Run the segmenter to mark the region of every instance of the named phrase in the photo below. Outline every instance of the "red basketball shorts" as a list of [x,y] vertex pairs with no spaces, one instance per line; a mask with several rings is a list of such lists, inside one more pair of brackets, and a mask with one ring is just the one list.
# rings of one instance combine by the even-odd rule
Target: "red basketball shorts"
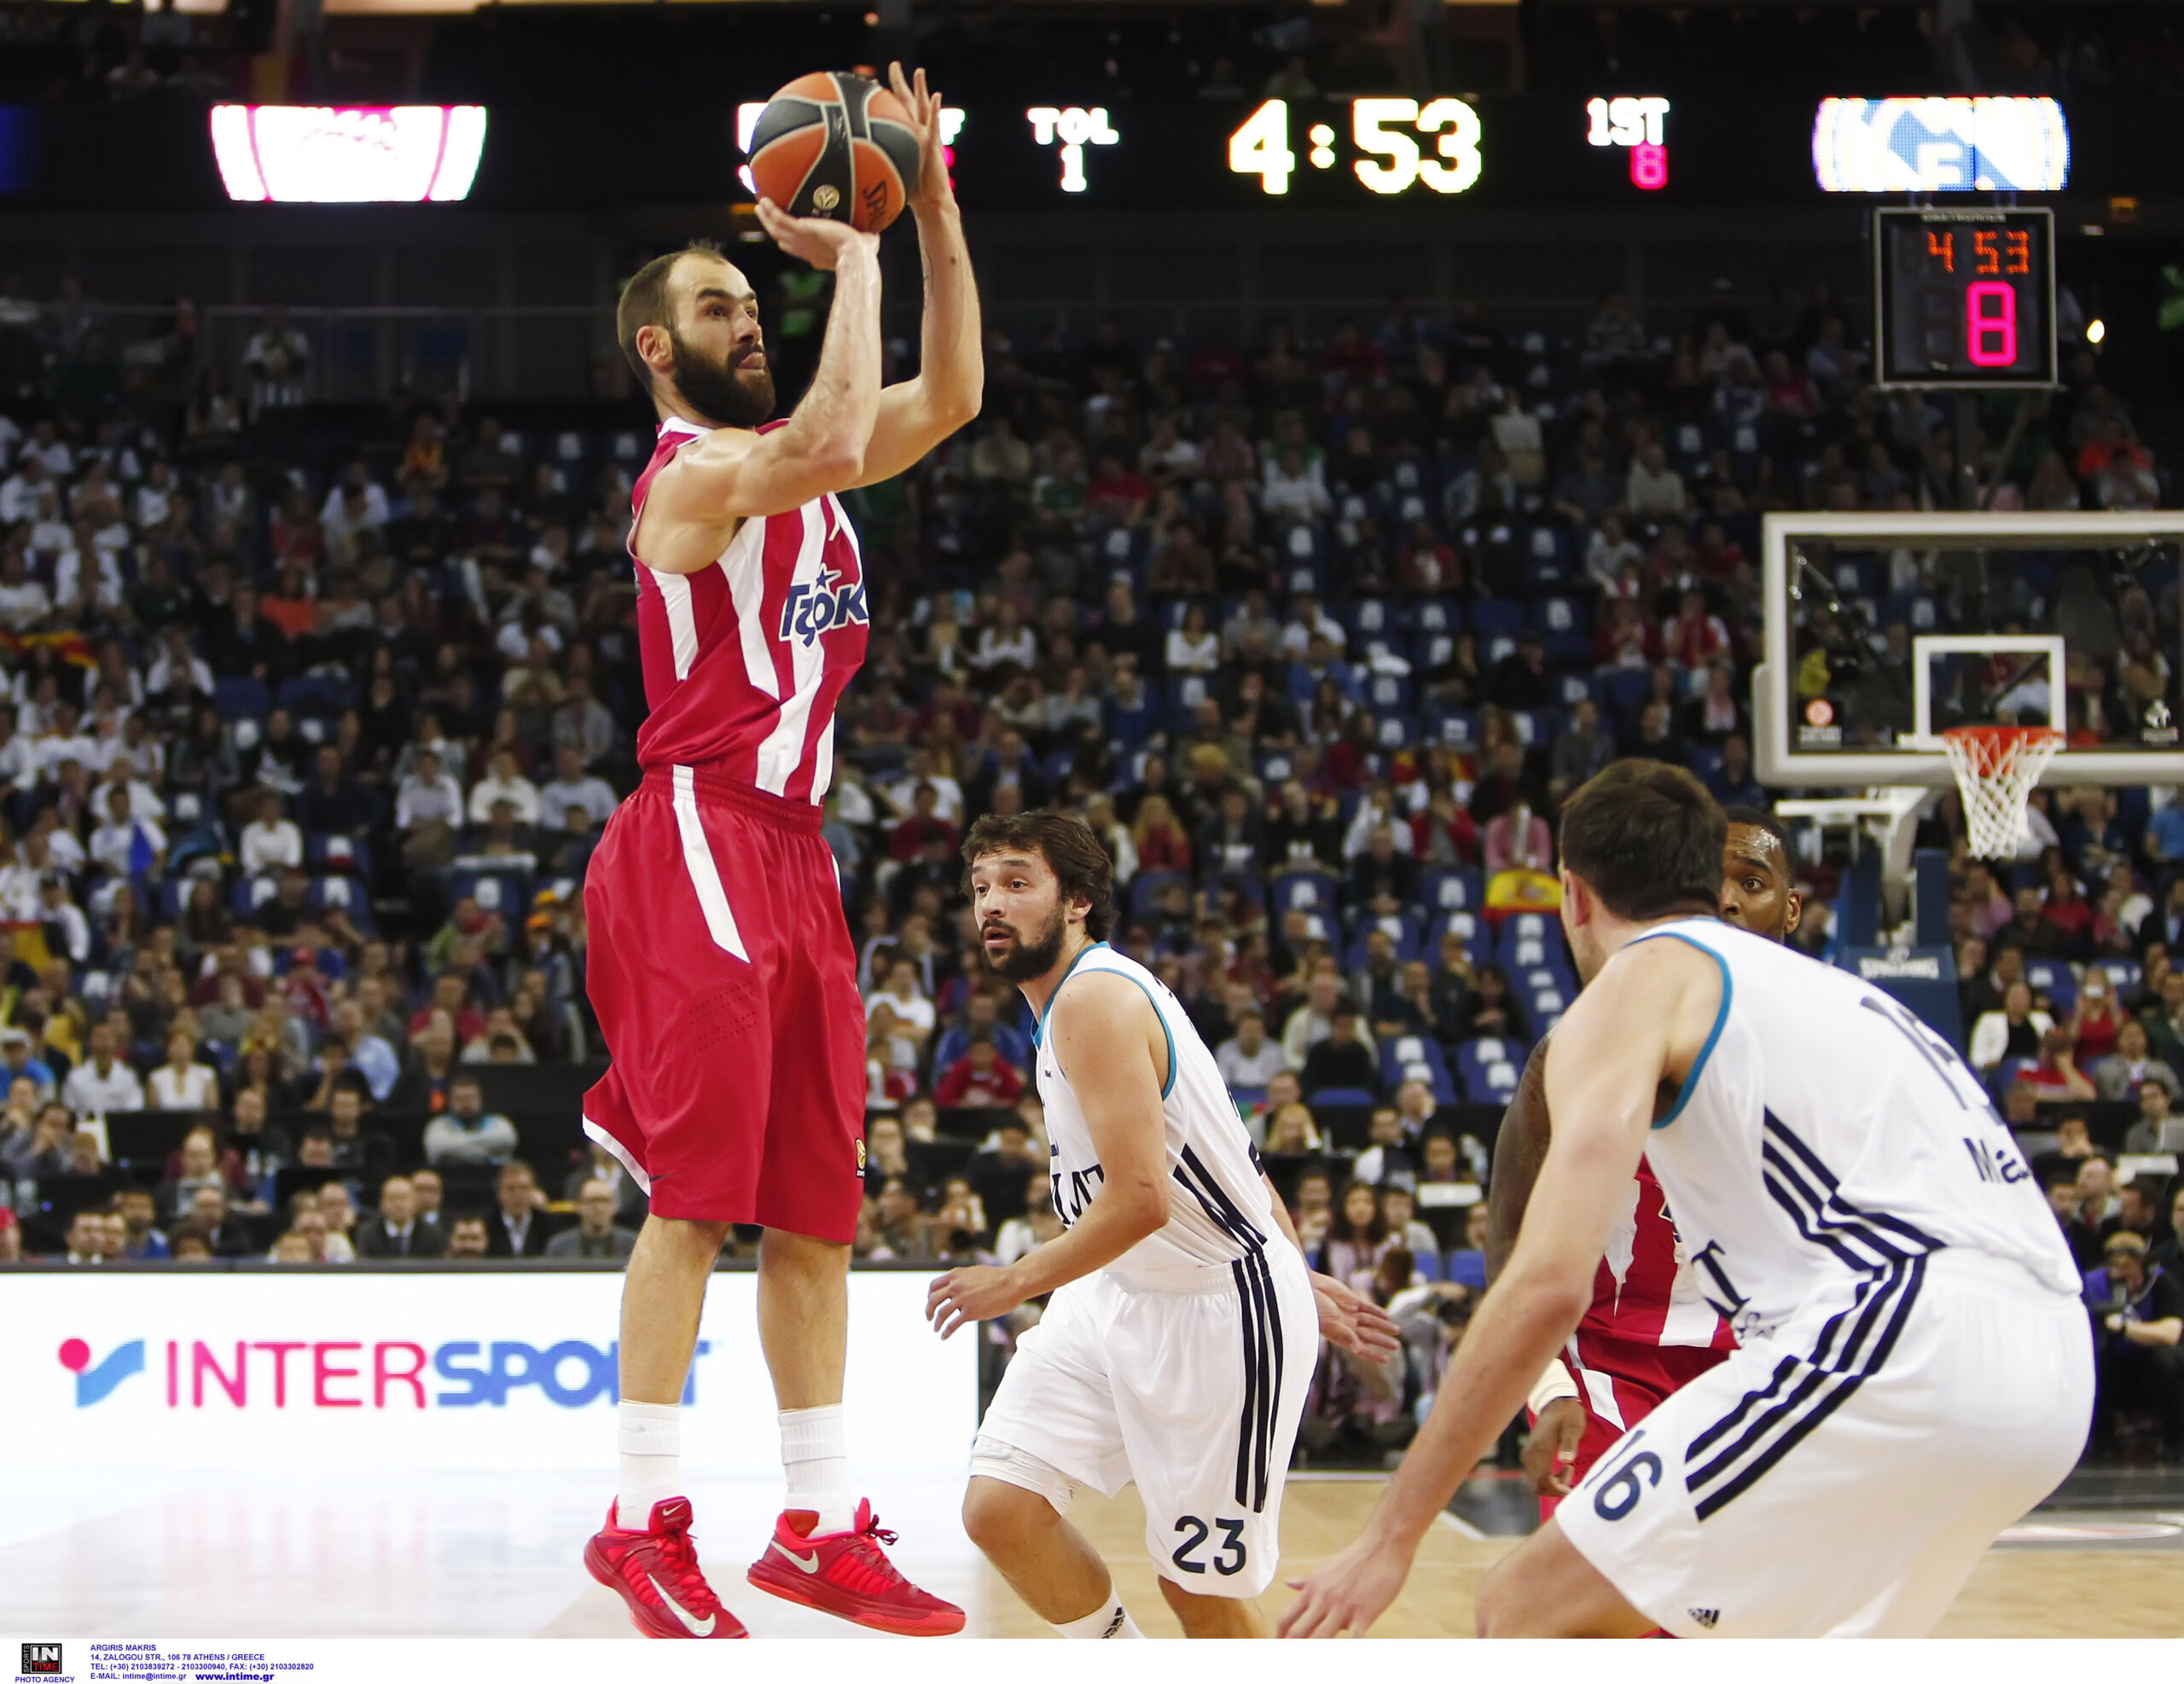
[[863,1114],[866,1089],[864,1019],[834,859],[820,833],[821,810],[681,768],[653,768],[612,816],[587,873],[588,988],[613,1063],[584,1099],[584,1124],[648,1189],[651,1211],[664,1217],[755,1223],[845,1244],[853,1240],[862,1199]]
[[[1628,1430],[1635,1426],[1675,1391],[1723,1361],[1729,1353],[1706,1347],[1669,1345],[1616,1338],[1584,1327],[1576,1335],[1581,1364],[1563,1356],[1577,1383],[1586,1414],[1586,1427],[1566,1477],[1573,1488]],[[1552,1516],[1559,1499],[1542,1498],[1542,1519]]]

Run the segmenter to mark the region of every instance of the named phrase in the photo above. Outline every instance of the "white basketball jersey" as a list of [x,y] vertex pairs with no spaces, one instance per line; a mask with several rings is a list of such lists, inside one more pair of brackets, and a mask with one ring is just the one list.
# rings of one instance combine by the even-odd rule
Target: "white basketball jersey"
[[1714,919],[1680,920],[1640,940],[1680,939],[1716,957],[1722,975],[1721,1012],[1673,1110],[1654,1126],[1647,1149],[1703,1289],[1742,1341],[1772,1332],[1807,1305],[1884,1298],[1876,1284],[1947,1248],[2018,1263],[2055,1293],[2077,1296],[2082,1281],[2056,1222],[2007,1127],[1951,1047],[1906,1007],[1857,977]]
[[1056,1002],[1071,982],[1090,971],[1107,971],[1126,977],[1144,990],[1168,1035],[1169,1074],[1162,1096],[1167,1157],[1174,1182],[1167,1223],[1127,1251],[1112,1266],[1124,1277],[1154,1278],[1236,1263],[1282,1240],[1255,1150],[1211,1054],[1172,992],[1144,967],[1101,942],[1081,953],[1053,992],[1034,1035],[1037,1083],[1051,1146],[1051,1182],[1055,1211],[1065,1226],[1072,1225],[1089,1205],[1104,1179],[1098,1154],[1074,1091],[1043,1031]]

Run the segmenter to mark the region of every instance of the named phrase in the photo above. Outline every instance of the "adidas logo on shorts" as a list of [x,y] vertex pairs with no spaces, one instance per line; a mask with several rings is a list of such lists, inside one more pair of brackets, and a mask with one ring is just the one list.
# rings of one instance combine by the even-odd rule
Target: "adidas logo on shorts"
[[1710,1630],[1715,1628],[1719,1620],[1719,1611],[1715,1609],[1694,1607],[1687,1610],[1689,1617],[1700,1626]]

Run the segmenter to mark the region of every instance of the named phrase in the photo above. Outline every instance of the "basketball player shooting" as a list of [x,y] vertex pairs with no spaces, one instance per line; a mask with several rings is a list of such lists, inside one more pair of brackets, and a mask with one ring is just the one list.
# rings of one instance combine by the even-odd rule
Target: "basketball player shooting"
[[[1594,1279],[1592,1301],[1563,1353],[1550,1362],[1527,1402],[1535,1421],[1521,1459],[1547,1516],[1623,1431],[1637,1425],[1667,1396],[1722,1360],[1734,1344],[1727,1325],[1706,1301],[1699,1277],[1683,1254],[1659,1184],[1641,1157],[1627,1209],[1618,1214]],[[1720,911],[1722,919],[1780,944],[1797,929],[1803,912],[1789,857],[1787,830],[1771,814],[1741,806],[1728,809]],[[1496,1137],[1485,1246],[1489,1283],[1498,1277],[1515,1242],[1552,1132],[1544,1090],[1548,1037],[1534,1049]]]
[[1176,998],[1145,967],[1107,946],[1112,868],[1101,843],[1080,817],[1052,810],[977,822],[963,848],[985,956],[1037,1013],[1036,1076],[1052,1141],[1054,1205],[1067,1231],[1012,1265],[951,1269],[932,1283],[927,1311],[941,1337],[1051,1292],[1042,1320],[1023,1334],[975,1441],[963,1514],[967,1531],[1028,1605],[1066,1638],[1113,1639],[1142,1635],[1115,1594],[1108,1566],[1066,1517],[1076,1492],[1088,1485],[1111,1495],[1135,1480],[1146,1507],[1146,1540],[1166,1600],[1189,1637],[1263,1637],[1270,1628],[1257,1601],[1277,1569],[1281,1498],[1321,1335],[1376,1362],[1400,1350],[1400,1334],[1385,1312],[1339,1282],[1309,1273],[1283,1205],[1267,1178],[1212,1056]]
[[1618,1441],[1540,1530],[1503,1560],[1480,1587],[1477,1621],[1484,1635],[1919,1635],[1932,1629],[1998,1532],[2053,1489],[2075,1463],[2091,1415],[2094,1366],[2077,1269],[2008,1131],[1949,1044],[1879,990],[1716,919],[1725,822],[1689,774],[1648,761],[1623,761],[1573,793],[1562,816],[1562,916],[1585,988],[1553,1036],[1544,1079],[1553,1133],[1513,1254],[1476,1315],[1427,1420],[1359,1539],[1305,1579],[1281,1624],[1288,1635],[1329,1636],[1367,1629],[1401,1589],[1420,1537],[1585,1313],[1606,1242],[1641,1153],[1652,1163],[1707,1294],[1740,1344]]
[[940,96],[890,75],[919,139],[920,171],[910,196],[927,276],[920,375],[882,389],[877,239],[837,221],[793,219],[762,200],[758,219],[784,252],[835,275],[834,305],[810,390],[786,421],[766,423],[775,398],[752,286],[717,250],[696,246],[651,261],[625,286],[617,314],[619,343],[659,413],[658,444],[634,491],[637,636],[649,713],[636,738],[642,782],[612,817],[587,877],[588,984],[613,1062],[584,1100],[585,1131],[609,1146],[649,1194],[649,1213],[627,1269],[620,1323],[619,1495],[584,1560],[651,1637],[745,1636],[700,1570],[679,1466],[679,1409],[710,1272],[733,1223],[763,1225],[757,1289],[760,1338],[780,1414],[788,1504],[748,1580],[770,1593],[883,1631],[923,1635],[961,1629],[962,1612],[903,1581],[881,1548],[893,1538],[852,1494],[842,1419],[849,1257],[863,1194],[863,1023],[834,862],[819,828],[832,768],[835,706],[867,648],[866,582],[857,537],[835,493],[901,473],[975,415],[982,391],[979,311],[939,139]]

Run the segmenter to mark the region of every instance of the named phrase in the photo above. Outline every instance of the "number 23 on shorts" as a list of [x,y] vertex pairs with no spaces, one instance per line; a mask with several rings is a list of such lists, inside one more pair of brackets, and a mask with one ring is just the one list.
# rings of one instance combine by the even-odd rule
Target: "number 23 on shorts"
[[1610,1523],[1623,1519],[1634,1509],[1647,1490],[1658,1485],[1665,1471],[1659,1457],[1650,1450],[1640,1451],[1637,1448],[1647,1434],[1642,1427],[1630,1434],[1600,1475],[1591,1499],[1595,1513]]
[[1186,1573],[1202,1574],[1206,1571],[1206,1562],[1191,1559],[1217,1528],[1226,1538],[1213,1554],[1211,1565],[1215,1573],[1229,1577],[1244,1570],[1248,1556],[1242,1537],[1245,1520],[1217,1518],[1211,1524],[1196,1515],[1184,1515],[1176,1521],[1173,1529],[1182,1539],[1170,1556],[1175,1565]]

